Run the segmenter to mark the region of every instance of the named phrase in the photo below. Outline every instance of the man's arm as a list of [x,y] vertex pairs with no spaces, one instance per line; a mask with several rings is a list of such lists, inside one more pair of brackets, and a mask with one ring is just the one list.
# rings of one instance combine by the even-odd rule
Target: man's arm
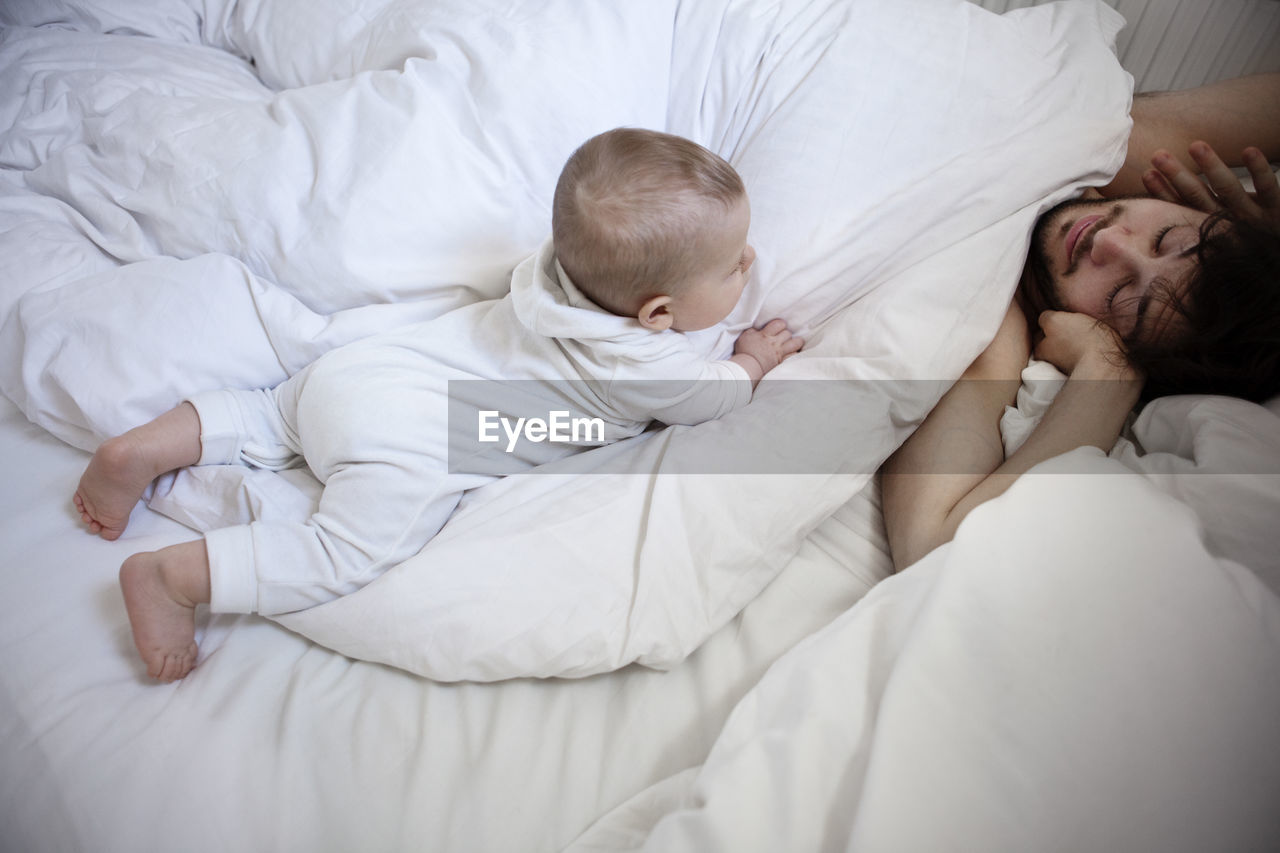
[[1014,301],[992,342],[965,371],[916,431],[882,467],[881,492],[883,514],[895,569],[900,571],[951,538],[963,515],[955,510],[1005,460],[999,425],[1005,406],[1013,403],[1020,385],[1020,374],[1031,352],[1027,324],[1020,306]]
[[1141,176],[1149,169],[1154,154],[1161,149],[1177,153],[1186,167],[1194,170],[1198,167],[1186,154],[1192,141],[1203,140],[1223,156],[1229,166],[1241,165],[1240,154],[1247,145],[1259,148],[1270,161],[1280,160],[1280,72],[1232,79],[1187,90],[1137,94],[1131,112],[1134,124],[1129,140],[1125,164],[1111,183],[1099,190],[1104,196],[1137,195],[1146,192]]
[[[1109,328],[1084,315],[1061,312],[1043,312],[1039,322],[1046,335],[1036,349],[1037,356],[1058,366],[1070,376],[1030,437],[1016,452],[1004,460],[998,424],[1005,404],[1016,396],[1018,372],[1026,360],[1025,342],[1018,363],[1016,304],[993,342],[882,470],[882,505],[895,569],[901,570],[952,538],[960,523],[974,507],[1002,494],[1018,477],[1038,463],[1081,446],[1094,446],[1109,452],[1141,391],[1142,379],[1121,357],[1118,339]],[[1020,332],[1025,341],[1025,323]]]

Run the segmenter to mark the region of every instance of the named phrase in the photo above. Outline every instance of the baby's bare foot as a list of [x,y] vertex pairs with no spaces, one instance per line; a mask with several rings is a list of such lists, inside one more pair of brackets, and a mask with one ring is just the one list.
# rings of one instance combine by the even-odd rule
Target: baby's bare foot
[[163,559],[157,552],[144,552],[129,557],[120,569],[120,581],[136,647],[151,677],[167,682],[182,678],[194,668],[198,652],[195,636],[195,605],[171,587],[166,578]]
[[90,531],[108,540],[115,540],[125,531],[132,510],[156,474],[142,444],[126,433],[106,441],[98,448],[82,476],[73,499],[77,510]]

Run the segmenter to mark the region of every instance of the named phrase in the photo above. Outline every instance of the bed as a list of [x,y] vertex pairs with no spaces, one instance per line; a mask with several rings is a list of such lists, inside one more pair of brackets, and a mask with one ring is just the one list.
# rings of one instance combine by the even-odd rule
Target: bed
[[[651,3],[361,0],[175,0],[162,4],[18,0],[0,8],[0,450],[6,477],[1,506],[0,845],[5,851],[276,850],[1263,850],[1280,841],[1280,538],[1280,408],[1209,397],[1168,398],[1145,407],[1111,455],[1081,449],[1047,463],[970,517],[951,544],[893,576],[872,476],[994,332],[1018,278],[1032,221],[1051,204],[1108,178],[1123,157],[1132,88],[1178,87],[1280,66],[1280,5],[1273,2],[1029,4],[951,0],[660,0]],[[115,543],[81,529],[69,498],[94,446],[204,387],[272,385],[334,346],[501,294],[509,270],[546,237],[551,186],[566,155],[594,131],[644,125],[690,136],[733,161],[749,187],[758,260],[744,304],[699,342],[714,353],[756,319],[783,315],[810,343],[766,381],[743,412],[693,428],[664,428],[475,490],[423,552],[350,597],[273,619],[199,612],[199,666],[174,685],[151,684],[135,654],[115,576],[122,559],[240,520],[308,513],[318,485],[303,473],[199,468],[160,478]],[[1054,379],[1031,374],[1005,438],[1024,432],[1052,396]]]

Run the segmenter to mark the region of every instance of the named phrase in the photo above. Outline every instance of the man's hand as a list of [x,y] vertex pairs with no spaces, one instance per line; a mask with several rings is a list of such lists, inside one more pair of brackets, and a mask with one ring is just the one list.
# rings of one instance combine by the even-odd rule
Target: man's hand
[[1039,326],[1044,335],[1035,348],[1036,357],[1052,364],[1068,376],[1072,375],[1083,365],[1088,367],[1091,376],[1098,378],[1137,379],[1141,376],[1128,362],[1122,342],[1118,334],[1107,325],[1084,314],[1056,311],[1044,311],[1039,316]]
[[1233,162],[1232,157],[1247,147],[1256,146],[1267,158],[1280,159],[1280,73],[1266,73],[1225,80],[1194,88],[1175,91],[1142,93],[1134,97],[1131,111],[1133,126],[1128,142],[1125,163],[1113,181],[1101,190],[1108,197],[1141,193],[1146,189],[1144,175],[1149,171],[1151,161],[1158,150],[1170,151],[1184,159],[1184,168],[1192,172],[1204,168],[1185,152],[1197,140],[1203,140],[1225,155],[1228,165],[1245,165],[1241,160]]
[[799,351],[803,345],[803,339],[792,336],[784,320],[776,317],[760,329],[748,329],[741,333],[735,344],[733,360],[742,365],[751,377],[753,384],[787,358]]
[[1207,180],[1207,185],[1166,150],[1156,151],[1152,158],[1152,169],[1143,174],[1143,184],[1153,197],[1191,207],[1209,213],[1225,208],[1238,218],[1280,232],[1280,185],[1266,158],[1257,147],[1244,148],[1241,158],[1254,183],[1255,193],[1249,193],[1235,174],[1209,145],[1198,140],[1189,146],[1188,153]]

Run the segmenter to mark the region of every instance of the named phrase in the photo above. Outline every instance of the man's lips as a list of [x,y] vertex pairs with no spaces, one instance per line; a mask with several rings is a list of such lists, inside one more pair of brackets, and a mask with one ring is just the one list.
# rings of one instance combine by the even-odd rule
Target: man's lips
[[1078,220],[1070,229],[1065,237],[1065,245],[1066,263],[1068,267],[1072,266],[1076,246],[1082,236],[1088,228],[1102,218],[1102,215],[1087,215]]

